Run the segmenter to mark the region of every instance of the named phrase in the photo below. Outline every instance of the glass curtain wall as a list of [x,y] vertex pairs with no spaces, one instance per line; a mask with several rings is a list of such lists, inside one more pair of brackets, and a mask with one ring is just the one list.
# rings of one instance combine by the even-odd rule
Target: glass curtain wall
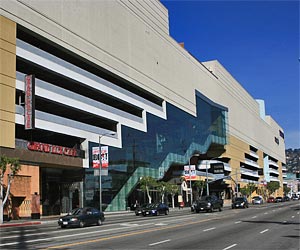
[[[109,147],[109,168],[108,175],[102,177],[102,197],[103,209],[110,211],[125,210],[131,204],[127,204],[127,197],[136,187],[141,176],[151,176],[158,179],[163,177],[164,174],[172,164],[186,164],[190,156],[195,152],[201,152],[205,153],[212,142],[226,145],[226,135],[227,121],[226,117],[227,109],[215,104],[200,95],[196,95],[197,101],[197,117],[191,115],[172,105],[167,102],[167,120],[163,119],[147,113],[147,132],[143,132],[124,126],[122,128],[122,148]],[[93,175],[95,171],[91,168],[86,170],[85,189],[85,203],[86,205],[99,207],[99,178]],[[90,143],[89,155],[91,156],[92,147],[97,147],[98,145],[94,143]]]

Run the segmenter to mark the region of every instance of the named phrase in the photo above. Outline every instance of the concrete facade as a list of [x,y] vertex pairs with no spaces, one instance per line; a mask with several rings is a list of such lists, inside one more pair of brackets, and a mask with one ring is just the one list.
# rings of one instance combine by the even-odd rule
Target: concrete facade
[[[113,123],[114,129],[86,124],[36,111],[36,124],[39,129],[61,134],[80,139],[80,149],[86,152],[83,158],[59,162],[60,168],[68,168],[68,164],[75,168],[88,168],[90,163],[89,143],[98,144],[99,135],[114,131],[117,135],[109,137],[103,137],[100,143],[122,149],[122,125],[147,133],[147,113],[166,120],[168,116],[166,109],[168,103],[193,116],[197,115],[195,90],[199,92],[215,103],[228,109],[228,142],[221,157],[230,158],[231,174],[239,173],[235,178],[243,186],[252,181],[258,185],[272,178],[280,183],[278,194],[283,194],[283,185],[282,168],[285,164],[285,147],[282,128],[271,117],[262,112],[261,102],[255,100],[230,74],[217,60],[201,63],[173,39],[169,34],[168,10],[157,0],[145,1],[129,1],[125,0],[107,1],[46,1],[28,0],[16,1],[2,0],[0,4],[1,10],[1,43],[0,122],[1,128],[0,147],[11,149],[9,154],[14,155],[16,134],[14,126],[24,126],[24,121],[21,104],[16,101],[15,92],[22,93],[24,89],[23,78],[25,73],[16,69],[17,60],[30,62],[69,79],[75,80],[92,89],[104,92],[111,97],[132,105],[142,113],[139,117],[105,105],[100,102],[92,102],[78,93],[72,95],[63,87],[52,86],[45,80],[37,79],[36,96],[83,111],[88,110],[95,116],[105,117]],[[154,104],[146,98],[114,86],[112,81],[104,80],[82,67],[76,66],[62,58],[18,38],[17,30],[24,31],[29,36],[33,33],[41,42],[45,40],[55,48],[63,48],[70,54],[80,57],[82,65],[94,65],[139,89],[154,96],[155,100],[160,100],[161,104]],[[55,165],[52,160],[44,159],[38,166],[49,167]],[[273,165],[270,178],[269,165],[270,158]],[[264,175],[257,174],[259,169],[264,169]],[[245,173],[241,174],[241,167]]]

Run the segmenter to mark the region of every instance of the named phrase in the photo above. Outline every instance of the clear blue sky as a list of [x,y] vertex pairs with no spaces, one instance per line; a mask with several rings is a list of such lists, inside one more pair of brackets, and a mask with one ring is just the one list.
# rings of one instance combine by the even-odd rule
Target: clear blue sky
[[162,4],[169,10],[170,35],[178,42],[184,42],[187,50],[200,61],[205,61],[217,59],[248,92],[255,99],[265,99],[266,114],[271,116],[284,129],[286,148],[300,148],[299,99],[299,65],[300,61],[299,48],[299,0],[291,1],[287,0],[279,1],[213,1],[161,0]]

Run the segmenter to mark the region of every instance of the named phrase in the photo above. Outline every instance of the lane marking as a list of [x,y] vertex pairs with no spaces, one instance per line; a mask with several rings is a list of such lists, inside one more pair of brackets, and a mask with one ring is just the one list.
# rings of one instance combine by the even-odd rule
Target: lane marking
[[236,221],[235,224],[238,224],[242,222],[243,221]]
[[295,218],[295,216],[290,217],[293,218]]
[[203,232],[210,231],[216,229],[215,227],[212,228],[204,229]]
[[257,216],[253,216],[252,218],[257,218]]
[[160,226],[164,226],[169,224],[162,223],[158,223],[153,225]]
[[238,244],[234,244],[232,245],[227,247],[222,250],[227,250],[231,248],[236,246]]
[[1,237],[1,239],[17,238],[18,238],[26,236],[26,237],[29,236],[35,235],[33,236],[40,235],[47,235],[47,233],[32,233],[34,234],[19,235],[15,235],[11,236]]
[[260,232],[262,234],[270,230],[268,229],[266,229]]
[[125,223],[121,223],[123,224],[120,224],[120,226],[131,227],[136,227],[140,225],[138,224]]
[[[108,240],[118,239],[126,237],[128,237],[141,234],[150,233],[157,231],[166,230],[174,228],[179,228],[185,226],[196,224],[199,224],[203,222],[211,221],[213,219],[203,219],[205,220],[195,221],[189,222],[177,225],[167,226],[159,228],[154,228],[128,233],[105,237],[92,240],[81,241],[67,244],[61,244],[59,245],[46,247],[45,249],[56,249],[69,247],[82,245],[86,244],[95,243]],[[50,240],[50,238],[47,239]],[[23,242],[26,243],[26,242],[27,241]],[[52,237],[55,238],[57,237]]]
[[266,215],[269,213],[267,212],[263,213]]
[[152,246],[160,244],[171,241],[169,238],[168,240],[166,240],[162,241],[149,244],[149,246]]

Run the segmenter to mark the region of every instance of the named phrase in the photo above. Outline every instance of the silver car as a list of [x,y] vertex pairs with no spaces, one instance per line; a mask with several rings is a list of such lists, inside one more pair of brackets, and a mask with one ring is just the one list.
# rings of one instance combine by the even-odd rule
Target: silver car
[[252,199],[252,203],[253,205],[258,204],[263,204],[263,198],[260,196],[254,196]]

